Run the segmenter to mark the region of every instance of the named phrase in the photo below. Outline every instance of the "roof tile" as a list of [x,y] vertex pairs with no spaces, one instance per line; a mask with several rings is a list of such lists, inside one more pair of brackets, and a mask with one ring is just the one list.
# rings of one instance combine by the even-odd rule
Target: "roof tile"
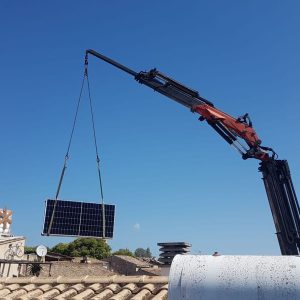
[[142,300],[147,298],[145,297],[149,297],[155,289],[155,285],[153,284],[147,284],[143,286],[138,293],[134,295],[131,299],[132,300]]
[[69,289],[52,299],[57,300],[62,300],[64,299],[73,297],[77,295],[79,293],[77,292],[82,292],[85,288],[86,287],[82,284],[75,284],[77,285],[70,286]]
[[114,276],[91,276],[68,278],[60,276],[56,278],[39,278],[35,277],[19,278],[0,278],[0,299],[41,300],[49,299],[54,300],[70,299],[77,300],[130,300],[163,300],[167,299],[168,287],[168,278],[163,276]]
[[18,284],[12,284],[8,285],[4,287],[2,287],[2,289],[0,291],[0,297],[1,297],[5,296],[9,294],[13,291],[18,289],[21,286]]
[[41,295],[45,292],[52,288],[52,286],[48,284],[43,284],[45,285],[42,285],[37,288],[18,298],[20,300],[25,300],[32,299]]
[[32,298],[36,300],[38,299],[39,300],[53,299],[56,295],[57,296],[62,292],[68,287],[66,284],[61,284],[54,286],[49,290],[43,294],[36,298]]
[[110,300],[123,300],[128,299],[131,294],[132,296],[133,291],[136,290],[136,284],[132,283],[130,283],[126,285],[121,289],[121,291],[117,293],[117,294],[110,298]]

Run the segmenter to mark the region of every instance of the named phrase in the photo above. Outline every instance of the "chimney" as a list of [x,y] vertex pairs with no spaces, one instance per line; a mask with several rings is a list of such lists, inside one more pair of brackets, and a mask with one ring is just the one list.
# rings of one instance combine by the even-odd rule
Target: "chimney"
[[164,243],[158,243],[156,244],[162,248],[159,248],[160,253],[158,261],[165,265],[171,265],[173,258],[178,254],[189,254],[190,250],[191,244],[184,242],[168,242]]

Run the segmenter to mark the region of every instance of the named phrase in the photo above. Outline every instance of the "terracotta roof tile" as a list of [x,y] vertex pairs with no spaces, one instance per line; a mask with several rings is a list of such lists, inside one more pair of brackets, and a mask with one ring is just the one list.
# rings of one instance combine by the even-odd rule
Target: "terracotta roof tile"
[[93,296],[98,292],[103,289],[103,284],[96,283],[91,285],[90,285],[85,288],[85,290],[81,292],[77,295],[72,298],[74,300],[90,299]]
[[0,297],[2,297],[6,296],[15,290],[19,289],[20,285],[18,284],[11,284],[6,286],[1,285],[3,286],[1,290],[0,291]]
[[159,289],[159,291],[156,296],[153,297],[152,300],[163,300],[167,299],[168,291],[168,286],[167,284],[163,286]]
[[53,287],[49,284],[42,284],[35,289],[22,296],[17,299],[22,300],[32,299],[37,297],[41,295],[52,288]]
[[56,278],[40,278],[36,277],[8,278],[0,278],[0,299],[39,300],[44,300],[48,299],[55,300],[69,299],[78,300],[130,300],[128,299],[137,300],[163,300],[167,299],[168,287],[168,278],[164,276],[115,276],[90,276],[69,278],[60,276]]
[[60,284],[52,286],[52,288],[44,293],[33,299],[52,299],[56,296],[57,296],[62,292],[68,287],[66,284]]
[[153,293],[156,288],[154,284],[147,284],[143,286],[138,293],[137,293],[130,299],[135,300],[142,300],[147,298],[145,297],[149,297]]

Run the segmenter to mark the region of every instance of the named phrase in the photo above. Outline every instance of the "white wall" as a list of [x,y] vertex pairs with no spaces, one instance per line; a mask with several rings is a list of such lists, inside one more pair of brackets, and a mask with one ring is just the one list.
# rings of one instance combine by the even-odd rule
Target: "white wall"
[[0,276],[3,277],[9,277],[18,276],[18,264],[9,263],[9,261],[13,262],[14,261],[22,260],[23,258],[25,242],[25,238],[23,237],[1,237],[0,240],[0,259],[2,260],[6,260],[6,262],[2,262],[0,266]]

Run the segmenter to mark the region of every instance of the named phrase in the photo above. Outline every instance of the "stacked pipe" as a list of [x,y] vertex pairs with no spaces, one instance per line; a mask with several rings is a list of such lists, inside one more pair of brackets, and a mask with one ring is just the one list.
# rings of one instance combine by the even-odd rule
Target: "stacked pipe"
[[188,254],[190,251],[191,244],[184,242],[167,242],[165,243],[158,243],[157,245],[161,247],[159,250],[162,253],[160,253],[158,261],[165,265],[171,265],[172,262],[176,254]]

